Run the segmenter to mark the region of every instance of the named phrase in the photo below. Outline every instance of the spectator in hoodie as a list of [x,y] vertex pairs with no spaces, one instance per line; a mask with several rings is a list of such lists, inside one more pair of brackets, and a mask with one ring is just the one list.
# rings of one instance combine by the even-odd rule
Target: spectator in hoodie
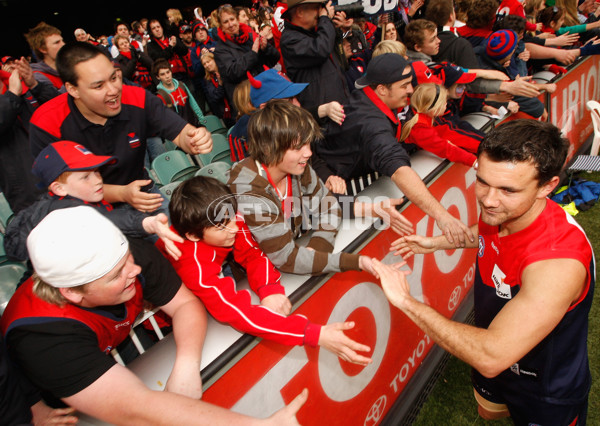
[[64,87],[63,82],[58,73],[56,66],[56,56],[61,47],[65,44],[63,38],[59,29],[44,22],[41,22],[26,33],[25,37],[31,49],[37,60],[31,67],[34,73],[34,78],[41,82],[48,82],[52,84],[56,90],[56,94],[60,92],[64,92]]

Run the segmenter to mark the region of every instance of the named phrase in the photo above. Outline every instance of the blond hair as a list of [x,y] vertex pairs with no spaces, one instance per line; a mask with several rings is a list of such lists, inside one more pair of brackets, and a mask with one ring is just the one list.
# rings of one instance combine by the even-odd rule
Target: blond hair
[[573,0],[556,0],[555,3],[556,6],[563,9],[565,11],[564,18],[565,18],[564,25],[567,26],[573,26],[581,24],[578,17],[577,1]]
[[410,99],[410,104],[415,113],[415,115],[402,126],[401,137],[401,141],[406,140],[417,121],[420,113],[429,113],[433,116],[438,116],[443,114],[446,109],[447,95],[447,90],[441,85],[430,83],[424,83],[418,85],[415,90]]
[[[59,289],[45,282],[34,272],[31,278],[34,284],[32,290],[34,294],[45,302],[59,306],[64,306],[68,301],[62,294]],[[71,287],[71,290],[82,293],[85,293],[87,284],[83,284],[75,287]]]
[[383,40],[377,44],[375,48],[372,53],[372,58],[387,53],[395,53],[400,55],[404,57],[407,51],[406,46],[402,42],[395,40]]
[[247,79],[237,84],[234,90],[233,97],[233,101],[234,105],[238,112],[238,118],[244,115],[250,114],[257,109],[252,105],[251,100],[250,94],[251,90],[251,82]]
[[183,19],[182,13],[179,9],[171,8],[166,11],[166,15],[174,20],[174,23],[178,25]]

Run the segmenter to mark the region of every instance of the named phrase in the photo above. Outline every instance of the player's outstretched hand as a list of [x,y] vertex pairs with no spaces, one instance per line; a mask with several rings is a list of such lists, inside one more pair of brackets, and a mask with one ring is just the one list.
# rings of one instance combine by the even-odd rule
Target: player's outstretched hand
[[373,266],[379,276],[385,295],[392,304],[400,309],[404,306],[404,301],[408,298],[410,298],[410,287],[406,278],[406,275],[411,271],[403,271],[398,269],[397,265],[387,265],[382,263],[376,259],[373,259]]
[[415,254],[425,254],[434,252],[437,249],[434,243],[434,239],[430,237],[426,237],[414,234],[415,235],[407,235],[396,240],[391,244],[390,251],[393,251],[395,256],[400,255],[406,260]]

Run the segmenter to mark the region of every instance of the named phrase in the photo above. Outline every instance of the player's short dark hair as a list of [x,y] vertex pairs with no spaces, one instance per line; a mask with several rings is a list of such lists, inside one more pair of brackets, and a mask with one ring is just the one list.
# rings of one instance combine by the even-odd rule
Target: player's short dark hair
[[231,220],[235,220],[237,209],[237,202],[229,187],[217,179],[203,176],[196,176],[181,183],[173,193],[169,205],[169,210],[171,222],[174,228],[180,236],[184,237],[189,234],[202,239],[204,234],[204,230],[214,226],[225,225]]
[[568,140],[562,136],[560,129],[550,123],[531,119],[516,119],[500,125],[488,133],[479,146],[477,154],[479,158],[483,153],[494,162],[533,162],[538,173],[538,186],[544,185],[554,177],[559,175],[565,163],[569,145]]
[[106,54],[98,47],[90,43],[75,41],[66,44],[58,51],[56,59],[56,65],[59,75],[63,82],[72,84],[73,86],[77,86],[78,77],[74,67],[80,63],[88,61],[100,55],[106,56]]

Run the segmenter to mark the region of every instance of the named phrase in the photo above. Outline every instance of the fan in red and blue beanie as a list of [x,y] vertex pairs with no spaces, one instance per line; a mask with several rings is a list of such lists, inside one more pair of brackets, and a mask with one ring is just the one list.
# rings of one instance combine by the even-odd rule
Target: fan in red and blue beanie
[[490,36],[486,48],[486,52],[487,56],[496,61],[500,61],[508,57],[515,49],[517,47],[518,39],[516,32],[512,30],[505,29],[494,32]]

